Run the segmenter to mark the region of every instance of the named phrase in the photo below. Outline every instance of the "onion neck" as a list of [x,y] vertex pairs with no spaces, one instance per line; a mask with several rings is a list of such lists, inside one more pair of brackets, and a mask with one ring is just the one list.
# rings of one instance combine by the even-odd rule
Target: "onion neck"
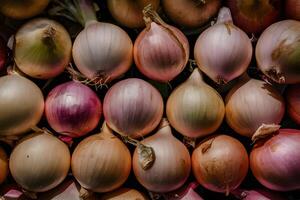
[[270,137],[280,129],[280,125],[272,124],[262,124],[257,130],[252,137],[252,138],[253,143],[255,143],[259,140],[264,139]]
[[106,122],[104,121],[101,129],[101,133],[99,134],[102,138],[107,139],[111,138],[115,138],[115,136],[114,136],[112,131],[108,126]]
[[82,17],[81,24],[85,27],[86,27],[91,24],[95,22],[97,22],[96,12],[95,12],[92,1],[90,0],[76,0],[80,9],[80,13]]
[[222,7],[219,12],[218,15],[216,24],[218,24],[225,23],[223,24],[229,23],[229,24],[231,23],[232,25],[233,22],[231,13],[229,8],[225,7]]
[[173,136],[172,133],[168,120],[165,118],[163,118],[160,123],[158,127],[158,131],[155,135],[171,136]]
[[195,68],[192,73],[188,79],[188,81],[190,81],[195,84],[202,84],[204,83],[202,75],[199,69],[197,68]]

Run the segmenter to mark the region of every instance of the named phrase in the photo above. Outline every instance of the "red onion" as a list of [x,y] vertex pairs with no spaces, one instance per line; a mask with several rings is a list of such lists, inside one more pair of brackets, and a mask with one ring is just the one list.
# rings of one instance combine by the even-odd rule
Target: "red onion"
[[135,63],[138,69],[147,77],[157,81],[166,82],[170,81],[176,77],[184,68],[188,61],[189,55],[189,46],[188,41],[184,34],[178,29],[165,23],[154,10],[152,10],[151,4],[143,10],[146,27],[139,35],[136,40],[134,46],[134,57]]
[[231,192],[231,194],[233,194],[235,198],[242,200],[284,200],[284,198],[279,194],[275,192],[263,189],[247,190],[241,189],[237,189]]
[[105,96],[103,106],[103,111],[105,119],[107,123],[113,130],[122,135],[129,136],[134,138],[143,136],[151,132],[159,123],[162,117],[163,113],[163,100],[160,94],[153,86],[146,82],[140,79],[134,78],[130,78],[121,81],[112,86]]
[[5,66],[7,56],[6,47],[4,40],[0,37],[0,70],[1,72],[4,68],[4,64]]
[[295,84],[297,85],[292,85],[288,87],[286,95],[287,105],[287,110],[289,115],[296,123],[300,124],[300,84]]
[[101,196],[99,200],[148,200],[148,199],[145,195],[138,191],[134,189],[124,188],[120,188],[116,190],[105,194]]
[[7,176],[9,171],[8,170],[8,158],[6,153],[2,147],[0,145],[0,184],[4,182]]
[[231,14],[229,8],[224,7],[220,10],[217,23],[211,27],[205,30],[198,38],[195,45],[194,50],[194,56],[199,68],[213,80],[219,84],[227,83],[240,75],[245,72],[251,60],[252,54],[252,45],[250,40],[246,34],[242,30],[235,26],[232,22]]
[[194,190],[198,185],[198,183],[197,183],[193,182],[195,183],[190,183],[189,185],[175,191],[171,192],[167,194],[164,194],[163,196],[165,200],[203,200],[203,198],[198,195]]
[[45,112],[49,125],[58,133],[72,137],[79,137],[84,135],[93,130],[97,125],[100,119],[102,110],[102,106],[100,101],[96,94],[88,87],[80,83],[73,81],[71,81],[60,85],[54,88],[48,95],[45,105]]
[[300,1],[298,0],[285,0],[285,13],[288,18],[298,20],[300,21]]
[[300,130],[290,129],[279,129],[280,126],[272,125],[274,126],[270,126],[262,125],[258,130],[253,136],[252,139],[256,143],[251,152],[250,157],[250,166],[253,174],[260,183],[266,187],[272,190],[281,191],[288,191],[300,189],[300,173],[299,169],[300,163]]
[[263,73],[271,79],[276,82],[281,83],[291,84],[296,83],[300,83],[300,58],[299,60],[300,52],[300,21],[292,20],[285,20],[273,24],[266,29],[259,38],[256,47],[256,58],[258,66]]

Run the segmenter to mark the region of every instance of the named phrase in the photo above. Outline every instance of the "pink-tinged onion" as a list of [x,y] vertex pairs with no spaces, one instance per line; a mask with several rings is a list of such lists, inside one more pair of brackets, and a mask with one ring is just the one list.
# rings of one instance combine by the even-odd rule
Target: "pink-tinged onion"
[[200,184],[209,190],[216,192],[226,193],[226,195],[229,195],[229,192],[235,189],[239,186],[246,176],[248,171],[248,166],[249,164],[247,151],[244,147],[239,141],[232,137],[225,135],[217,135],[208,138],[201,142],[198,146],[194,151],[192,155],[192,166],[194,175]]
[[272,190],[279,191],[288,191],[300,189],[300,173],[299,169],[300,161],[300,130],[290,129],[279,129],[280,126],[272,125],[274,126],[268,126],[264,125],[258,129],[258,130],[252,138],[255,143],[250,155],[250,166],[253,174],[260,183],[266,187]]
[[184,83],[179,86],[173,91],[168,99],[166,109],[166,113],[171,125],[179,132],[185,136],[192,138],[195,138],[204,136],[214,132],[221,124],[223,120],[225,112],[225,108],[223,100],[221,96],[211,87],[204,82],[201,76],[199,69],[194,69],[194,70],[190,77]]
[[143,136],[149,133],[154,130],[157,126],[162,118],[164,106],[163,104],[163,100],[160,94],[153,86],[146,82],[140,79],[134,78],[130,78],[120,81],[112,86],[105,96],[103,106],[103,111],[105,119],[108,125],[115,131],[120,134],[125,136],[129,136],[135,138]]
[[17,183],[25,190],[32,192],[44,192],[52,189],[59,185],[66,177],[69,170],[70,164],[70,153],[68,147],[61,141],[57,138],[50,134],[46,133],[34,133],[27,136],[21,140],[18,144],[13,150],[10,156],[9,163],[10,172]]
[[203,200],[203,198],[198,195],[194,190],[198,185],[198,183],[190,183],[190,184],[186,186],[175,191],[171,192],[167,194],[163,194],[164,199],[167,200]]
[[63,72],[65,68],[70,62],[72,45],[71,39],[67,31],[62,25],[55,21],[48,19],[40,18],[38,19],[34,19],[28,22],[19,29],[15,36],[14,53],[14,59],[19,69],[29,76],[36,78],[43,79],[47,79],[52,78],[58,75]]
[[298,20],[300,21],[300,1],[298,0],[285,0],[285,13],[288,18]]
[[297,85],[292,85],[288,87],[286,94],[287,110],[290,117],[298,124],[300,124],[300,84],[295,84]]
[[152,149],[152,153],[149,153],[142,145],[138,146],[135,151],[133,157],[133,170],[136,177],[139,182],[149,191],[163,193],[172,191],[179,188],[184,184],[188,177],[190,173],[191,165],[190,156],[188,151],[184,144],[182,143],[172,135],[171,129],[166,119],[163,119],[159,127],[158,132],[151,136],[141,141],[141,144]]
[[259,38],[256,47],[256,59],[258,66],[263,73],[268,77],[274,81],[278,83],[283,83],[287,84],[300,83],[300,21],[292,20],[285,20],[273,24],[266,29]]
[[235,198],[236,198],[240,200],[284,200],[284,198],[279,194],[275,192],[264,189],[247,190],[243,189],[237,189],[231,192],[231,194],[233,194]]
[[263,124],[279,124],[284,116],[285,110],[285,104],[283,98],[277,90],[267,83],[260,80],[246,78],[238,83],[238,84],[231,89],[226,98],[226,120],[230,127],[236,132],[244,136],[251,137],[259,127]]
[[120,188],[116,190],[102,195],[99,200],[148,200],[148,198],[142,193],[134,189],[126,188]]
[[253,33],[258,34],[268,27],[270,25],[275,22],[279,19],[280,13],[282,6],[282,0],[258,0],[260,1],[254,0],[228,0],[227,3],[232,13],[234,23],[240,28],[249,34]]
[[28,200],[28,198],[27,198],[22,190],[22,188],[18,186],[18,185],[14,183],[15,184],[6,184],[1,186],[0,191],[0,199],[7,200]]
[[166,24],[152,8],[150,4],[143,10],[146,27],[139,35],[136,40],[134,46],[134,57],[135,63],[137,67],[143,74],[149,78],[157,81],[166,82],[170,81],[176,77],[185,67],[188,61],[189,55],[189,46],[188,41],[184,34],[178,29],[170,25]]
[[25,78],[18,75],[7,75],[0,78],[0,137],[6,137],[18,135],[22,134],[26,132],[31,128],[35,126],[40,120],[42,116],[44,109],[44,102],[43,95],[41,91],[38,86],[28,79]]
[[0,184],[4,182],[7,176],[9,171],[8,170],[8,158],[6,153],[2,147],[0,145]]
[[199,68],[214,81],[219,84],[227,83],[240,75],[245,72],[251,60],[252,54],[252,46],[251,42],[246,33],[233,24],[230,11],[228,8],[224,7],[220,9],[217,23],[204,31],[198,38],[195,45],[194,50],[194,56],[196,61]]
[[6,64],[7,55],[7,51],[6,46],[4,41],[0,36],[0,70],[1,72],[4,68],[5,62]]
[[79,137],[84,135],[93,130],[97,125],[100,119],[102,110],[102,106],[100,101],[95,92],[85,85],[75,81],[71,81],[57,86],[48,94],[45,105],[45,114],[48,122],[51,127],[58,133],[72,137]]

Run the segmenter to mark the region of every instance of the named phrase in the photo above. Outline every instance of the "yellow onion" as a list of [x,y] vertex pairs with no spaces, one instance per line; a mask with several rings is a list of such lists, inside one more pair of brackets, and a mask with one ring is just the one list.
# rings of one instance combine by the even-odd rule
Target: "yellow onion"
[[[141,145],[138,146],[135,151],[133,157],[133,170],[135,175],[137,179],[144,187],[150,191],[154,192],[158,192],[162,193],[171,191],[177,189],[183,185],[187,179],[190,173],[191,164],[190,160],[190,156],[188,151],[186,147],[177,139],[172,135],[171,129],[166,119],[163,119],[159,127],[158,132],[151,136],[141,141]],[[152,153],[146,150],[143,145],[144,145],[153,149]]]
[[194,70],[190,77],[182,84],[175,89],[170,96],[167,102],[166,110],[167,116],[169,120],[171,125],[179,132],[185,136],[193,138],[201,137],[209,134],[215,131],[221,124],[223,120],[225,112],[225,108],[224,103],[221,96],[211,87],[204,82],[201,76],[199,69],[194,69]]
[[108,192],[118,188],[126,181],[129,175],[131,168],[131,156],[129,151],[125,144],[121,140],[114,136],[110,128],[104,123],[100,134],[93,135],[83,140],[76,148],[72,156],[72,161],[71,165],[73,174],[82,187],[88,191],[86,191],[81,193],[81,197],[86,196],[90,191],[99,192]]
[[0,184],[4,182],[8,174],[8,158],[5,151],[4,150],[0,145]]
[[57,138],[50,134],[45,132],[46,133],[33,133],[19,141],[18,145],[14,148],[11,154],[9,162],[9,167],[12,175],[16,182],[24,189],[30,192],[44,192],[54,188],[60,184],[66,177],[70,167],[70,153],[68,148],[66,144],[65,144]]
[[120,188],[116,190],[105,194],[101,196],[99,200],[147,200],[146,196],[142,193],[134,189],[126,188]]

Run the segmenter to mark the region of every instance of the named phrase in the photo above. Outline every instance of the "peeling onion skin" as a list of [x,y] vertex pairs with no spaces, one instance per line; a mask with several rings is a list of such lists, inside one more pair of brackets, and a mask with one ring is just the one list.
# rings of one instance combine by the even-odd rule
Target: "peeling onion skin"
[[300,21],[300,1],[296,0],[285,0],[285,13],[288,18],[293,19]]
[[126,188],[120,188],[116,190],[102,195],[99,200],[148,200],[148,199],[145,195],[138,191],[134,189]]
[[296,123],[300,125],[300,84],[296,84],[294,85],[290,85],[287,90],[286,94],[287,110],[289,115]]
[[0,184],[2,184],[5,180],[9,172],[8,167],[8,158],[6,153],[2,147],[0,145]]

